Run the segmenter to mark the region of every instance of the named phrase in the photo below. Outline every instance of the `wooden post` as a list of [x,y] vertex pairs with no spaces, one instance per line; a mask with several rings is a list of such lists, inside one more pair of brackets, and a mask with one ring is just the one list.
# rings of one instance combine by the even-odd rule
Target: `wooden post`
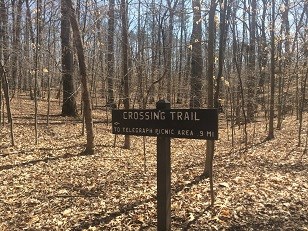
[[[170,145],[170,137],[164,137],[158,136],[157,139],[157,231],[167,231],[171,230],[171,168]],[[156,109],[165,110],[170,109],[170,103],[166,100],[159,100],[156,104]]]

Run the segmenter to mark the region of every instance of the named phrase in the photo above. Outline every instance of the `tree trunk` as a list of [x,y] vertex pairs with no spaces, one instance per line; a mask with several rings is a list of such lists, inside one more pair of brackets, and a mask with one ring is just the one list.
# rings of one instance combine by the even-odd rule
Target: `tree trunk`
[[263,5],[262,16],[260,32],[261,34],[261,40],[259,43],[259,68],[260,76],[258,84],[257,95],[258,99],[258,103],[261,104],[262,110],[264,111],[265,117],[267,117],[264,92],[265,91],[264,87],[267,74],[266,67],[267,67],[268,59],[268,52],[266,48],[267,47],[266,28],[266,24],[265,26],[266,21],[267,7],[267,0],[262,0]]
[[167,3],[169,11],[169,18],[167,35],[166,44],[166,61],[165,61],[167,73],[166,75],[167,79],[167,100],[170,102],[172,102],[172,57],[173,41],[173,37],[174,17],[174,10],[177,5],[178,1],[178,0],[175,1],[173,6],[172,7],[172,2],[171,0],[167,0]]
[[137,53],[136,58],[138,63],[136,68],[137,76],[137,85],[138,83],[137,92],[137,98],[139,103],[139,107],[141,108],[145,108],[146,107],[144,91],[146,89],[147,85],[147,80],[144,76],[144,45],[146,41],[145,32],[145,28],[141,28],[141,0],[139,0],[138,3],[138,9],[137,30],[137,41],[138,47],[136,51]]
[[[220,21],[219,27],[220,29],[219,31],[220,35],[219,40],[219,47],[218,66],[218,70],[216,82],[216,86],[214,98],[214,102],[215,108],[219,108],[219,99],[220,89],[221,79],[223,72],[224,58],[226,43],[226,39],[228,32],[228,26],[227,24],[228,20],[228,16],[230,12],[230,6],[228,6],[228,2],[227,0],[223,0],[221,4]],[[227,7],[228,9],[228,14],[227,11]]]
[[[123,71],[124,92],[124,107],[127,111],[129,108],[129,104],[130,100],[129,93],[129,80],[128,59],[128,33],[127,22],[128,24],[127,17],[127,4],[126,0],[121,0],[121,8],[122,28],[122,51]],[[125,135],[124,148],[129,150],[130,146],[130,137],[129,135]]]
[[35,110],[34,114],[35,132],[35,143],[37,146],[38,142],[38,121],[37,117],[38,111],[38,98],[37,100],[39,90],[38,89],[38,82],[39,68],[40,56],[39,51],[40,53],[41,39],[41,4],[42,4],[41,0],[38,0],[37,3],[36,9],[37,13],[36,18],[36,33],[35,52],[35,74],[34,97],[34,104]]
[[[2,39],[1,43],[4,61],[8,61],[9,57],[8,52],[8,38],[9,40],[8,33],[8,18],[6,5],[4,0],[2,0],[1,3],[0,7],[1,25],[1,32],[0,30],[1,35],[0,39]],[[2,86],[4,97],[6,104],[6,108],[8,116],[8,123],[11,123],[11,118],[12,120],[10,107],[9,92],[9,86],[6,74],[5,67],[6,63],[2,63],[2,60],[0,64],[1,66],[1,78],[0,80],[2,84]],[[4,122],[4,117],[3,120]]]
[[[305,76],[303,80],[300,82],[302,82],[301,87],[301,93],[299,107],[299,121],[298,138],[298,146],[301,146],[301,137],[303,121],[303,116],[304,108],[307,107],[306,93],[306,89],[308,80],[308,75],[307,62],[305,62],[304,66],[306,70]],[[307,144],[307,140],[308,138],[306,138],[306,146]],[[307,129],[307,134],[308,132],[308,126]]]
[[193,25],[191,39],[191,81],[190,83],[191,85],[190,108],[200,108],[202,104],[202,95],[201,91],[202,85],[202,69],[203,65],[201,39],[202,41],[202,28],[201,7],[200,0],[192,0],[193,18]]
[[[208,65],[207,69],[208,91],[208,108],[213,108],[214,106],[213,98],[214,96],[214,85],[213,81],[214,73],[214,63],[215,55],[214,51],[215,43],[215,34],[216,30],[215,19],[216,4],[215,0],[211,0],[210,10],[209,15],[209,23],[208,46]],[[215,144],[214,140],[207,140],[206,147],[206,156],[204,172],[204,176],[210,178],[211,198],[211,204],[213,207],[214,203],[213,180],[213,164],[214,150]]]
[[115,2],[114,0],[109,0],[108,24],[107,47],[107,92],[107,105],[111,105],[114,104],[114,92],[113,88],[114,68],[114,41],[115,21],[115,12],[114,8]]
[[[10,129],[11,141],[11,145],[13,146],[15,145],[14,141],[13,128],[13,123],[11,111],[10,105],[9,94],[9,87],[7,78],[6,73],[6,72],[1,62],[0,67],[0,81],[2,81],[2,86],[4,94],[7,110],[8,121],[10,124]],[[1,90],[0,93],[1,95]],[[1,101],[0,103],[2,103]]]
[[[3,101],[2,94],[2,79],[0,79],[0,127],[1,129],[2,121],[2,109],[3,111],[2,102]],[[2,54],[2,50],[0,48],[0,56]],[[1,37],[0,40],[1,42]]]
[[93,128],[92,111],[90,99],[90,95],[88,90],[87,81],[87,74],[85,60],[83,47],[79,29],[78,24],[76,17],[75,12],[72,6],[72,1],[70,0],[64,0],[67,5],[68,13],[70,17],[70,22],[72,27],[73,33],[74,42],[77,52],[80,73],[81,77],[81,81],[83,89],[82,95],[83,105],[83,111],[85,120],[87,135],[87,141],[86,148],[84,152],[84,153],[89,154],[95,153],[94,152],[94,135]]
[[275,84],[275,16],[275,0],[272,0],[272,12],[271,19],[272,17],[271,28],[271,62],[270,81],[270,103],[269,122],[269,127],[267,139],[269,140],[274,138],[274,104]]
[[[32,22],[31,11],[30,7],[29,0],[27,0],[25,1],[26,5],[26,18],[28,26],[28,31],[25,33],[29,33],[29,36],[27,35],[29,39],[28,38],[27,44],[28,42],[27,49],[30,56],[31,50],[33,45],[31,44],[35,44],[35,37]],[[30,95],[30,99],[33,100],[34,98],[34,94],[32,91],[32,86],[33,78],[32,73],[29,73],[28,71],[28,78]],[[34,66],[35,58],[36,60],[35,53],[34,51],[33,53],[33,58],[32,56],[33,62],[33,64],[30,60],[31,60],[29,55],[29,61],[31,63],[31,67]]]
[[63,90],[63,97],[62,112],[62,116],[73,116],[73,117],[77,116],[77,108],[75,96],[76,95],[74,87],[73,70],[73,54],[71,46],[70,35],[70,19],[67,13],[68,7],[65,2],[67,0],[61,0],[61,37],[62,59],[62,68]]
[[247,83],[248,90],[247,105],[247,122],[251,122],[254,121],[255,113],[255,85],[256,87],[255,81],[256,83],[255,77],[256,73],[255,72],[255,63],[256,57],[255,53],[256,35],[256,15],[257,7],[256,0],[252,0],[251,2],[250,11],[250,30],[249,28],[250,35],[250,42],[248,50],[249,55],[248,59],[248,71],[249,71]]
[[183,84],[185,68],[183,68],[183,62],[185,59],[184,60],[184,55],[185,49],[182,48],[187,47],[183,44],[186,44],[186,31],[185,16],[184,12],[185,13],[184,9],[185,7],[185,0],[181,0],[181,5],[182,11],[180,15],[180,23],[181,21],[180,28],[180,40],[179,60],[178,65],[179,63],[178,72],[178,84],[177,95],[177,99],[176,103],[178,104],[182,104],[183,100],[183,88],[185,85]]
[[20,32],[21,28],[20,27],[21,19],[21,15],[23,0],[19,0],[16,7],[15,6],[14,1],[12,1],[12,9],[13,27],[12,25],[13,32],[12,30],[13,35],[12,48],[13,49],[12,56],[11,61],[12,59],[12,78],[13,82],[12,87],[14,91],[15,91],[18,86],[18,80],[19,82],[18,73],[18,68],[19,66],[18,61],[20,57]]
[[[278,109],[277,124],[277,129],[281,129],[282,125],[283,118],[286,99],[286,95],[283,94],[284,90],[285,77],[289,78],[290,74],[290,64],[291,60],[290,51],[290,28],[288,16],[289,14],[289,0],[285,0],[283,1],[285,6],[284,10],[282,10],[282,15],[281,34],[281,38],[283,38],[283,32],[284,34],[284,41],[278,42],[281,43],[281,49],[278,48],[281,55],[279,59],[279,71],[280,69],[279,77],[279,81],[278,88],[279,92],[278,97],[278,106],[277,111]],[[284,44],[284,53],[282,47]],[[285,58],[284,60],[282,56],[286,57]]]
[[[1,0],[0,3],[0,19],[1,17],[0,24],[0,57],[4,57],[5,55],[5,38],[7,31],[7,16],[6,9],[5,5],[4,0]],[[0,79],[0,126],[1,128],[2,120],[2,115],[3,111],[1,110],[4,110],[2,106],[2,99],[3,101],[2,94],[2,79]],[[2,63],[1,61],[1,65],[5,65]]]

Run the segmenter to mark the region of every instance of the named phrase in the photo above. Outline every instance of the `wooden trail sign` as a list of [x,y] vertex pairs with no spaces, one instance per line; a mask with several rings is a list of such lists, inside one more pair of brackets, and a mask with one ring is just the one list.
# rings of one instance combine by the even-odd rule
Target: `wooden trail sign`
[[134,135],[143,136],[162,136],[174,138],[200,139],[213,140],[218,140],[218,109],[149,109],[147,110],[112,110],[112,132],[115,134]]
[[112,110],[112,132],[115,134],[132,135],[147,136],[157,136],[157,231],[171,231],[171,164],[170,137],[177,138],[199,139],[214,140],[218,139],[218,109],[170,109],[170,103],[165,100],[161,100],[156,103],[156,109],[142,110]]

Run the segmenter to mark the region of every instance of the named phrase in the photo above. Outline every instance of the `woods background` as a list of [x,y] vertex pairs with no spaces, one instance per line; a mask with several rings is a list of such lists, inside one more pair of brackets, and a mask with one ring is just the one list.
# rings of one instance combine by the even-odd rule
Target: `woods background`
[[[308,2],[304,0],[188,0],[111,0],[107,1],[89,0],[0,0],[0,182],[0,230],[57,230],[156,230],[157,152],[156,140],[152,137],[116,136],[111,134],[111,108],[154,108],[158,100],[167,98],[173,108],[220,108],[219,123],[219,138],[216,142],[195,140],[171,139],[172,155],[171,194],[172,224],[173,230],[307,230],[308,218],[307,190],[308,104],[307,93],[308,71]],[[215,185],[213,181],[213,163],[215,149]],[[84,150],[85,133],[87,142]]]
[[[307,37],[308,5],[306,1],[269,1],[265,0],[237,1],[230,0],[220,1],[179,0],[155,1],[98,1],[94,0],[76,1],[58,1],[1,0],[0,41],[2,92],[0,100],[9,103],[9,98],[27,96],[34,100],[58,98],[61,105],[63,116],[76,116],[81,110],[76,102],[83,89],[88,88],[93,108],[106,106],[111,107],[139,108],[154,107],[150,105],[162,98],[168,99],[174,107],[217,107],[222,104],[230,124],[244,124],[263,118],[269,123],[268,138],[273,138],[274,117],[277,117],[277,129],[281,128],[283,119],[286,114],[295,114],[301,123],[302,114],[307,106],[306,90],[307,82],[307,60],[308,50]],[[86,77],[88,86],[83,85],[78,70],[79,63],[77,57],[79,46],[84,48],[84,61],[87,68]],[[71,11],[79,26],[80,43],[73,42]],[[1,104],[2,120],[4,120],[4,104]],[[8,117],[10,113],[7,105]]]

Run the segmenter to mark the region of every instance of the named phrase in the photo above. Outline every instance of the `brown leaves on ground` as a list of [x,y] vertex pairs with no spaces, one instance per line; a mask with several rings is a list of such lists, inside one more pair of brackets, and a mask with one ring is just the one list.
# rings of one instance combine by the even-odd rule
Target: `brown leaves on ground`
[[[17,101],[13,100],[14,132],[17,146],[9,147],[9,125],[3,127],[0,134],[0,178],[2,183],[0,187],[0,230],[156,230],[156,138],[145,138],[146,155],[144,156],[142,137],[131,137],[131,150],[122,149],[124,137],[118,136],[114,147],[115,136],[111,134],[111,125],[106,123],[106,112],[102,110],[94,110],[95,147],[95,155],[81,155],[84,148],[85,137],[81,135],[82,124],[78,119],[65,118],[54,115],[61,112],[57,102],[53,102],[53,114],[50,118],[50,126],[46,127],[45,102],[40,102],[39,135],[38,145],[34,144],[34,125],[32,101],[22,100]],[[205,156],[205,142],[197,140],[172,139],[172,230],[308,230],[308,156],[303,154],[304,148],[297,146],[297,136],[298,122],[295,117],[287,117],[283,123],[283,129],[275,131],[275,139],[263,143],[266,133],[266,123],[257,123],[249,125],[249,149],[243,152],[242,129],[235,129],[234,148],[231,142],[231,130],[226,128],[225,119],[222,115],[220,126],[219,139],[216,143],[214,166],[215,206],[210,208],[209,181],[199,177],[203,171]],[[307,130],[307,114],[305,114],[305,125]],[[302,139],[307,139],[303,130]]]

